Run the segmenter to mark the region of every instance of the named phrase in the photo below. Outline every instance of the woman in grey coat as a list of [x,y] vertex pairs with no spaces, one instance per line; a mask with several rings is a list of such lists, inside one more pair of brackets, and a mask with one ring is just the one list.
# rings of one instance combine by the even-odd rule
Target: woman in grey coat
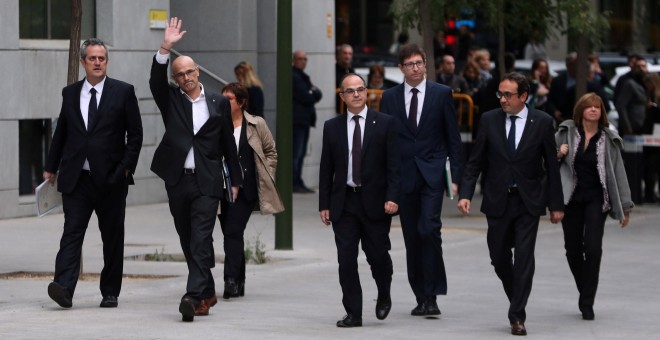
[[624,227],[628,224],[630,211],[634,208],[621,154],[622,140],[617,133],[608,128],[609,124],[602,99],[594,93],[587,93],[578,100],[573,111],[573,120],[566,120],[560,125],[556,134],[556,142],[559,147],[558,158],[561,163],[560,170],[566,210],[562,222],[567,260],[580,294],[578,304],[584,320],[594,320],[593,305],[597,288],[602,252],[602,242],[605,221],[608,214]]

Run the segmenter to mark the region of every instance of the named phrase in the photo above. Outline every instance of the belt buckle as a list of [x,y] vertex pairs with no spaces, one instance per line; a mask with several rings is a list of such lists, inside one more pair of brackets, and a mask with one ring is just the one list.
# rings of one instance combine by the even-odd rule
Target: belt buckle
[[193,168],[184,168],[184,174],[191,175],[191,174],[195,174],[195,169]]
[[508,190],[507,190],[509,194],[513,194],[518,192],[518,187],[514,186],[510,187],[508,187]]

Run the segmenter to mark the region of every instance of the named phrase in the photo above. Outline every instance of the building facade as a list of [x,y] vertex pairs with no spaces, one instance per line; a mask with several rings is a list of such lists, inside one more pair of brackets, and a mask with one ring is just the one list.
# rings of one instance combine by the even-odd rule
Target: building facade
[[[137,1],[115,0],[83,0],[82,40],[94,36],[104,40],[109,46],[108,76],[128,82],[135,86],[141,112],[144,130],[144,142],[135,176],[136,185],[129,189],[128,201],[130,205],[163,202],[167,200],[163,181],[149,170],[154,151],[164,133],[164,125],[150,92],[148,82],[150,65],[163,37],[163,28],[150,27],[153,10],[165,11],[166,17],[177,16],[183,20],[187,36],[175,47],[179,52],[189,55],[212,74],[228,81],[235,81],[233,67],[241,61],[252,62],[265,87],[265,117],[274,134],[277,116],[291,112],[275,112],[276,100],[277,0],[200,0],[196,1],[174,0],[151,0]],[[35,215],[34,188],[42,181],[43,163],[61,105],[61,89],[67,84],[68,39],[70,0],[43,0],[31,1],[5,0],[0,2],[0,63],[5,66],[5,81],[0,83],[0,91],[5,99],[0,111],[0,156],[4,163],[0,170],[0,218]],[[309,58],[307,70],[315,84],[326,94],[317,106],[319,125],[312,132],[304,173],[306,182],[313,186],[317,185],[317,175],[320,156],[321,126],[334,113],[334,70],[334,26],[328,18],[334,23],[334,0],[292,0],[293,14],[293,48],[307,51]],[[204,74],[200,80],[210,89],[217,92],[223,84]],[[79,80],[85,76],[81,68]]]

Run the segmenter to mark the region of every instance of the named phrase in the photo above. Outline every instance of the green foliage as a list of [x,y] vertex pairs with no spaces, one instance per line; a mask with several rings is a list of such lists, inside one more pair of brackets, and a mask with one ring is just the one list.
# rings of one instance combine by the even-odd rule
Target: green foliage
[[[389,9],[389,13],[392,17],[396,28],[400,31],[405,31],[412,28],[417,29],[421,34],[421,17],[419,13],[419,0],[393,0]],[[429,4],[429,11],[431,23],[434,23],[433,31],[444,27],[445,17],[444,17],[447,0],[428,0]]]
[[269,261],[271,259],[267,255],[266,244],[260,240],[260,233],[254,237],[254,241],[245,240],[244,254],[246,262],[247,263],[263,264]]
[[154,253],[152,254],[146,254],[144,259],[145,261],[166,262],[173,262],[182,261],[175,258],[172,254],[168,254],[164,252],[164,247],[160,252],[156,249]]

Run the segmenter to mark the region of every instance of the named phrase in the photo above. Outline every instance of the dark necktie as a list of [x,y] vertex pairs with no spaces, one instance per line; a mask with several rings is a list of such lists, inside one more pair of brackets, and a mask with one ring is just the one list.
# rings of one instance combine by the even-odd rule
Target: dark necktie
[[417,127],[417,115],[418,101],[417,94],[419,90],[415,88],[411,89],[412,94],[412,98],[410,104],[408,119],[408,122],[413,132],[416,133]]
[[507,149],[511,158],[515,155],[516,147],[515,142],[516,130],[516,126],[515,122],[516,118],[519,118],[516,116],[512,115],[510,116],[511,126],[508,134],[507,141]]
[[352,152],[351,151],[352,161],[352,171],[353,181],[356,185],[361,186],[361,130],[359,122],[360,115],[356,115],[351,118],[355,121],[355,127],[353,135]]
[[88,111],[87,130],[90,131],[92,126],[92,124],[95,120],[97,115],[97,110],[98,112],[96,93],[97,92],[93,87],[90,91],[91,95],[91,98],[89,104]]

